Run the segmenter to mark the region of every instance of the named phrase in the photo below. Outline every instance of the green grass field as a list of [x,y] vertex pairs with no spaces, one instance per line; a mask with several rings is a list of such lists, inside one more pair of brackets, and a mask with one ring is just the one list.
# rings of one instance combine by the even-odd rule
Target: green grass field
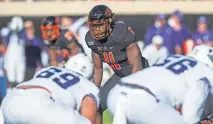
[[112,124],[112,117],[108,110],[105,110],[103,114],[103,124]]

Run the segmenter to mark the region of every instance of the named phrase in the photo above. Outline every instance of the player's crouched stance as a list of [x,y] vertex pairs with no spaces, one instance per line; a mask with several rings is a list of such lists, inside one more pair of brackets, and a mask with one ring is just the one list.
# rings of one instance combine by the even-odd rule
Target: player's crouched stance
[[[213,77],[213,73],[212,69],[207,66],[213,67],[213,48],[206,46],[198,46],[192,51],[191,57],[179,55],[171,55],[161,60],[156,63],[151,67],[121,79],[120,83],[115,86],[110,92],[108,98],[107,104],[108,108],[114,117],[113,124],[127,124],[127,120],[128,121],[134,124],[199,124],[205,120],[209,122],[210,119],[208,117],[213,114],[212,109],[212,95]],[[174,109],[182,110],[182,115],[177,111]],[[154,77],[151,76],[154,74]]]
[[[94,84],[84,77],[80,76],[81,75],[88,77],[92,76],[92,62],[84,55],[80,54],[73,57],[71,61],[66,64],[66,68],[51,67],[45,68],[38,72],[34,75],[33,79],[17,86],[3,101],[2,106],[3,116],[7,124],[95,124],[97,108],[99,106],[98,89]],[[81,63],[82,69],[77,63]],[[69,71],[73,69],[73,67],[75,71]],[[88,64],[83,64],[80,62],[86,63]],[[77,67],[78,69],[74,68]]]

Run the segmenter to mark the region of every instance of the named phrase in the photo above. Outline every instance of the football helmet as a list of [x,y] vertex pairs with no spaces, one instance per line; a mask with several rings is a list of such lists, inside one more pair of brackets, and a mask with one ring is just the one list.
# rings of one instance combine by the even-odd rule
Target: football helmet
[[197,60],[198,61],[199,61],[207,65],[212,68],[213,68],[213,48],[207,45],[197,45],[199,46],[195,46],[191,53],[188,54],[188,56],[190,56]]
[[65,66],[65,68],[76,72],[81,75],[90,80],[92,78],[93,70],[93,64],[89,57],[87,56],[83,53],[79,53],[73,56],[66,62],[64,66]]
[[113,21],[113,17],[114,13],[112,13],[111,9],[105,5],[98,5],[94,7],[93,7],[91,11],[89,12],[88,21],[88,25],[91,33],[93,37],[97,40],[101,40],[107,37],[111,32],[112,31],[111,26]]
[[58,18],[54,16],[47,16],[49,17],[45,17],[42,23],[41,28],[42,35],[44,40],[50,41],[54,41],[55,40],[59,37],[60,33],[59,24],[59,18]]

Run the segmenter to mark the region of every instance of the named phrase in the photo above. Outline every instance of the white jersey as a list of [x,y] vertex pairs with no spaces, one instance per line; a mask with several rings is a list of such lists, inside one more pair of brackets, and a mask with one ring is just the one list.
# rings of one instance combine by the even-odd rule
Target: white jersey
[[99,106],[99,99],[98,95],[99,91],[97,87],[90,81],[76,73],[72,71],[62,68],[55,67],[51,66],[43,69],[37,72],[34,76],[32,80],[26,82],[19,85],[19,86],[26,85],[32,85],[41,86],[47,88],[51,93],[53,99],[57,101],[59,101],[70,106],[78,110],[80,109],[81,103],[83,99],[86,95],[88,95],[93,96],[97,103],[97,106]]
[[[174,124],[196,123],[199,121],[201,121],[209,115],[213,114],[212,109],[213,100],[211,100],[208,96],[212,91],[211,87],[213,80],[213,70],[204,64],[199,62],[192,58],[186,56],[178,55],[169,55],[169,56],[159,61],[152,66],[130,75],[121,79],[119,83],[110,91],[107,102],[108,108],[112,114],[114,114],[114,124],[125,123],[123,118],[126,117],[131,122],[137,124],[145,123],[156,124],[160,123],[169,124],[173,123]],[[182,109],[182,116],[176,112],[174,108],[178,109]],[[206,103],[210,105],[205,106]]]
[[160,94],[156,97],[161,97],[166,95],[160,95],[161,94],[166,94],[167,99],[175,105],[183,102],[185,93],[187,92],[188,87],[198,80],[203,78],[207,78],[207,79],[212,81],[213,83],[213,70],[206,66],[189,57],[180,55],[171,55],[163,59],[162,59],[153,65],[153,66],[131,75],[127,77],[122,78],[120,82],[124,82],[131,83],[141,85],[147,88],[155,94]]

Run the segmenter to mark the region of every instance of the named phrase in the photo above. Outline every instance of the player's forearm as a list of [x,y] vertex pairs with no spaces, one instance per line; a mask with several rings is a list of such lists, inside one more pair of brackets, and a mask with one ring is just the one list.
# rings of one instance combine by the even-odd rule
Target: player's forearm
[[130,44],[127,48],[127,53],[126,51],[128,59],[128,60],[132,68],[132,73],[134,73],[142,69],[142,64],[141,55],[139,47],[137,43],[134,43]]
[[96,86],[100,87],[102,79],[103,73],[103,69],[101,68],[99,69],[94,69],[93,80],[92,80]]
[[[130,61],[131,67],[132,65],[132,73],[134,73],[141,70],[142,68],[142,61],[140,55],[136,55],[135,57],[131,59],[132,61]],[[135,61],[133,61],[133,60],[134,60]]]
[[96,101],[94,101],[94,99],[92,97],[88,96],[86,96],[83,100],[81,105],[80,114],[88,119],[93,123],[91,124],[96,124],[96,111],[97,113]]

